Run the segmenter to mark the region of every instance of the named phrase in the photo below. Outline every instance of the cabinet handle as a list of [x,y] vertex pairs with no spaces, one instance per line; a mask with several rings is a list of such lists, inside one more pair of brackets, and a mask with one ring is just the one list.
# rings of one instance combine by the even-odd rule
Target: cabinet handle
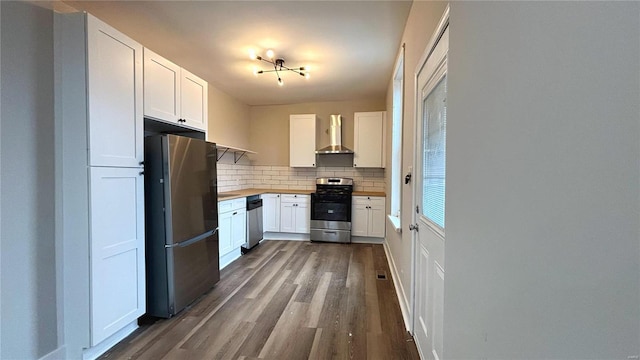
[[295,198],[297,198],[297,195],[294,195]]
[[144,166],[144,161],[140,161],[139,164],[140,166]]
[[142,172],[139,172],[139,175],[144,175],[144,171],[140,171]]
[[278,193],[277,197],[279,198],[280,196]]
[[370,197],[367,197],[368,200],[370,200]]
[[357,164],[353,163],[355,164],[352,166],[357,167]]
[[232,215],[237,215],[238,214],[237,210],[235,213],[234,211]]
[[315,163],[314,163],[311,165],[315,167]]

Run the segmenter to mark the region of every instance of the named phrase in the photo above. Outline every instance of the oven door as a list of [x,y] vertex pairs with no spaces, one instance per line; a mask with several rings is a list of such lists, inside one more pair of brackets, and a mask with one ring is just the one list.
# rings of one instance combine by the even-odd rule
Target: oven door
[[311,196],[311,221],[351,222],[351,196],[346,194],[322,194],[312,193]]

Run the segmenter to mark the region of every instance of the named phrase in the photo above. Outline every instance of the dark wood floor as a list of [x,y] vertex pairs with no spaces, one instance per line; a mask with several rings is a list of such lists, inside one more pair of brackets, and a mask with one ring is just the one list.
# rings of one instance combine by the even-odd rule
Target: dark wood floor
[[[413,339],[405,330],[397,298],[382,245],[313,243],[296,241],[270,241],[263,243],[221,271],[221,281],[196,303],[173,318],[142,327],[104,355],[103,359],[419,359]],[[386,279],[378,279],[381,274],[386,274]]]

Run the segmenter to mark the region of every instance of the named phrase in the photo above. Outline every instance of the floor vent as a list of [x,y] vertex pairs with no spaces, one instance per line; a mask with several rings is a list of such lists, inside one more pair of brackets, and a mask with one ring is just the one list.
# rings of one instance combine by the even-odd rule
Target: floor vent
[[387,280],[387,276],[386,271],[376,271],[376,276],[378,280]]

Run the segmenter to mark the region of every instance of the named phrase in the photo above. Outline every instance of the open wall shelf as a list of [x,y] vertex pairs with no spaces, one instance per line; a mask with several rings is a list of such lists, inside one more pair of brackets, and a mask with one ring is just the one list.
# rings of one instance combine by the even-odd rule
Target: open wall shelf
[[[232,152],[234,155],[234,163],[237,163],[244,155],[248,153],[251,154],[256,154],[256,152],[250,150],[229,146],[220,144],[216,144],[216,147],[218,151],[217,161],[218,161],[228,152]],[[221,150],[223,152],[220,154]]]

